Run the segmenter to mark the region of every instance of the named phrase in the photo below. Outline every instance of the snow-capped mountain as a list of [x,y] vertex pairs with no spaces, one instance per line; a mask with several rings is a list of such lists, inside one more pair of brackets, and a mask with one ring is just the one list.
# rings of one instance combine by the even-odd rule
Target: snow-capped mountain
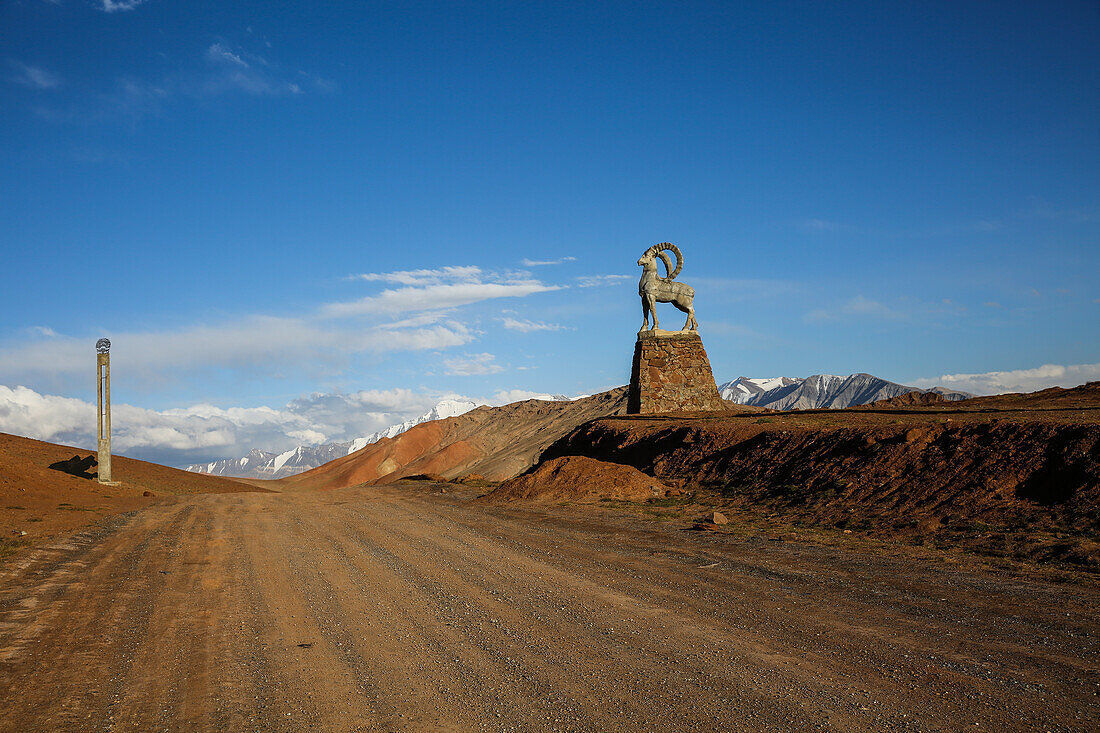
[[316,446],[300,446],[279,454],[253,448],[245,457],[237,459],[224,459],[209,463],[188,465],[186,471],[231,477],[271,479],[297,474],[347,454],[351,442],[335,442]]
[[723,399],[735,402],[739,404],[757,404],[753,401],[759,395],[781,388],[800,383],[800,379],[787,377],[765,378],[755,378],[739,377],[736,379],[719,386],[720,395]]
[[[230,477],[272,479],[294,475],[355,452],[384,438],[392,438],[424,422],[458,416],[488,403],[481,401],[465,399],[445,399],[436,404],[430,411],[420,416],[389,427],[381,431],[349,441],[328,443],[314,446],[301,445],[279,454],[255,449],[242,458],[224,459],[208,463],[189,465],[186,470],[194,472]],[[561,395],[545,394],[534,398],[555,401],[577,399]]]
[[473,400],[465,400],[447,399],[440,402],[427,413],[418,417],[387,428],[381,431],[351,441],[345,455],[355,452],[383,438],[392,438],[424,422],[452,417],[460,415],[486,403]]
[[950,401],[966,399],[975,396],[968,393],[949,390],[939,387],[928,390],[896,384],[869,374],[859,373],[846,376],[826,375],[815,375],[805,378],[778,377],[774,378],[754,378],[740,377],[719,386],[720,395],[725,399],[741,404],[760,406],[780,410],[831,408],[838,409],[887,399],[911,392],[937,392]]
[[232,477],[271,479],[297,474],[357,451],[384,438],[392,438],[423,422],[461,415],[485,403],[473,400],[447,399],[440,402],[427,413],[378,432],[349,441],[335,442],[313,446],[302,445],[278,454],[253,448],[245,457],[187,466],[187,471]]

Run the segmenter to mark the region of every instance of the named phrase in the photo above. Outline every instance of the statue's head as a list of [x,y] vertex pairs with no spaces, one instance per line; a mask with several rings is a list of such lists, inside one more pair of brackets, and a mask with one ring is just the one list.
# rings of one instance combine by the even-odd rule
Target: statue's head
[[[678,247],[672,243],[664,242],[652,246],[646,250],[638,261],[638,265],[648,270],[651,266],[655,268],[655,261],[658,256],[663,261],[666,271],[666,279],[671,280],[675,278],[682,269],[683,257]],[[673,252],[677,262],[674,269],[669,257],[665,250]]]

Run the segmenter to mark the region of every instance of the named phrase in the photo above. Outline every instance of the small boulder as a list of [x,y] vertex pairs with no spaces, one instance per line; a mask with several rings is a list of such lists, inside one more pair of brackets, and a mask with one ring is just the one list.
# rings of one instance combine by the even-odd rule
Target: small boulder
[[708,522],[717,525],[723,525],[728,524],[728,518],[723,514],[719,512],[713,512],[707,515],[706,520]]
[[142,495],[144,496],[142,497],[151,497],[155,496],[154,492],[148,490],[144,490]]

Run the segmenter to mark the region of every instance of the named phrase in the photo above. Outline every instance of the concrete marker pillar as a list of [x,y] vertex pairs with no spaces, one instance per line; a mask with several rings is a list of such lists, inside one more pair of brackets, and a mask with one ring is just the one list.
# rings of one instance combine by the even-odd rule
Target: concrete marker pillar
[[98,400],[97,421],[98,483],[117,486],[118,482],[112,481],[111,464],[111,407],[110,384],[110,365],[109,350],[111,345],[109,339],[101,338],[96,342],[97,362],[97,394]]

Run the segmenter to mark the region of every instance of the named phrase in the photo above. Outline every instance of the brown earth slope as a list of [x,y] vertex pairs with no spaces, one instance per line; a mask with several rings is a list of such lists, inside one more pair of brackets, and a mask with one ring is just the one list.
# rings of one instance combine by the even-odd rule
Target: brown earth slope
[[621,416],[604,418],[582,425],[544,452],[542,461],[576,454],[629,465],[658,478],[695,490],[716,492],[729,505],[779,513],[795,521],[900,536],[945,536],[963,530],[980,533],[984,552],[1035,559],[1056,559],[1100,569],[1100,382],[1078,388],[929,405],[874,407],[754,415],[668,416]]
[[155,501],[158,495],[177,494],[222,493],[260,490],[232,480],[193,473],[119,456],[112,457],[113,478],[121,483],[117,486],[104,486],[92,479],[80,478],[49,468],[50,464],[73,457],[95,455],[91,451],[0,433],[0,558],[17,546],[81,527],[107,515],[141,508]]
[[540,463],[537,468],[502,483],[481,499],[486,503],[507,503],[520,502],[537,503],[556,502],[587,503],[599,501],[643,501],[664,496],[670,487],[630,466],[601,461],[583,456],[565,456]]
[[270,484],[284,490],[307,488],[335,489],[363,483],[389,483],[402,477],[420,474],[437,474],[449,480],[470,473],[480,474],[490,481],[507,479],[528,469],[546,447],[579,425],[596,418],[624,412],[627,388],[623,387],[581,399],[561,402],[530,400],[494,408],[482,407],[456,417],[421,424],[394,438],[381,440],[354,453],[311,470]]

